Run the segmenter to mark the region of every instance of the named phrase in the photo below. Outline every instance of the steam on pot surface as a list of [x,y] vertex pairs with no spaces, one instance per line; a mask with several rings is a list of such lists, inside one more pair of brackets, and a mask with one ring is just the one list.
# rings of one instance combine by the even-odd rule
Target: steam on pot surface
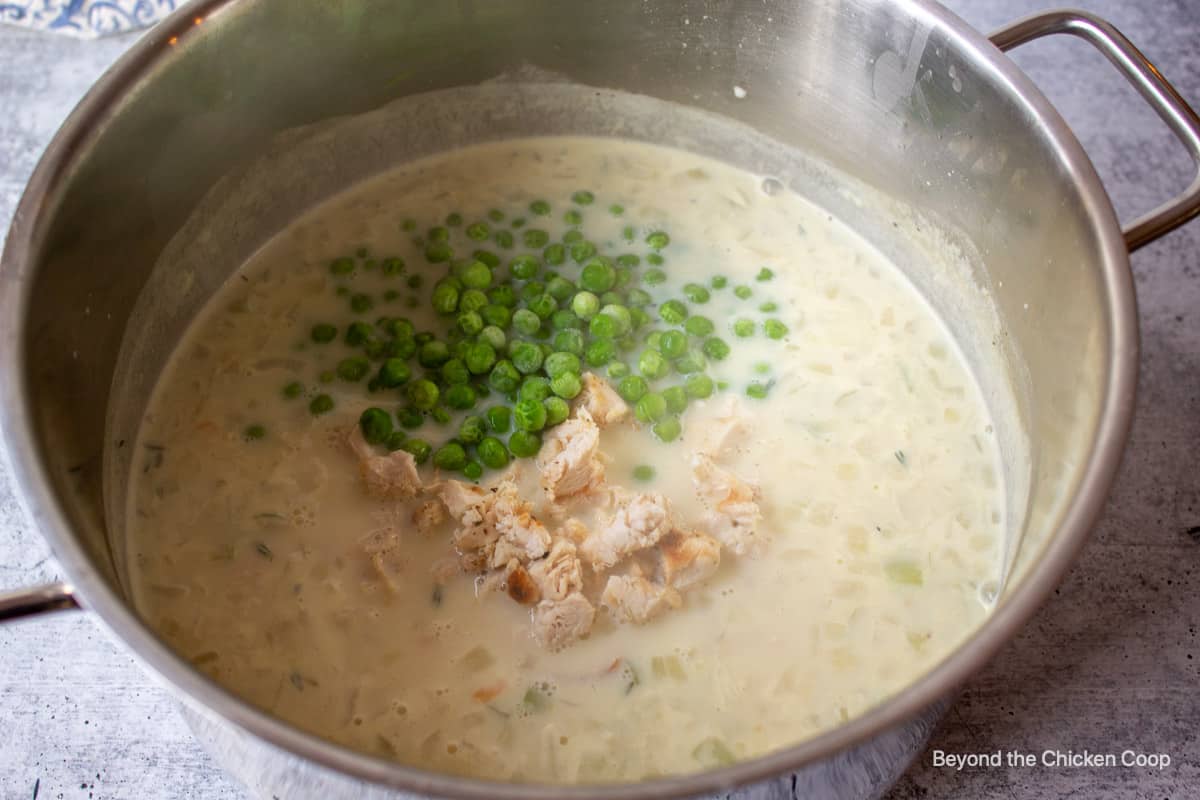
[[611,138],[545,137],[473,145],[410,162],[332,197],[277,234],[232,276],[189,327],[158,382],[139,434],[126,513],[129,576],[140,612],[186,659],[252,703],[304,729],[363,751],[433,770],[495,779],[561,782],[627,781],[700,770],[767,753],[834,727],[895,694],[943,658],[982,622],[1002,566],[1005,494],[992,422],[975,379],[943,323],[897,268],[837,219],[774,181],[689,152]]

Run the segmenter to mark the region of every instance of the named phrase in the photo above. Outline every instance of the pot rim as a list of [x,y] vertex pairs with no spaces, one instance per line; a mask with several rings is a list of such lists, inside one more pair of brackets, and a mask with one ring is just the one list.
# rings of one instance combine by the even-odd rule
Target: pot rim
[[29,258],[42,247],[42,218],[54,212],[62,183],[111,119],[111,110],[170,58],[169,41],[204,29],[193,21],[236,12],[253,0],[190,0],[139,40],[110,67],[66,119],[35,168],[14,215],[0,263],[0,425],[22,506],[51,548],[87,608],[156,675],[198,705],[272,745],[346,775],[396,789],[469,800],[545,800],[597,798],[668,798],[725,790],[798,770],[905,722],[958,688],[987,662],[1041,606],[1069,568],[1101,512],[1120,462],[1132,419],[1138,360],[1136,303],[1126,244],[1113,208],[1094,167],[1066,122],[1027,76],[982,34],[933,0],[894,0],[908,6],[915,22],[937,30],[976,56],[983,75],[1019,99],[1030,118],[1045,129],[1056,155],[1073,180],[1100,243],[1106,310],[1110,320],[1106,390],[1087,464],[1056,534],[1013,595],[938,665],[903,690],[848,723],[787,748],[716,770],[625,784],[558,785],[502,783],[436,773],[366,755],[305,732],[256,708],[204,676],[162,642],[92,566],[84,546],[69,533],[70,523],[54,492],[35,440],[25,368],[24,311],[33,281]]

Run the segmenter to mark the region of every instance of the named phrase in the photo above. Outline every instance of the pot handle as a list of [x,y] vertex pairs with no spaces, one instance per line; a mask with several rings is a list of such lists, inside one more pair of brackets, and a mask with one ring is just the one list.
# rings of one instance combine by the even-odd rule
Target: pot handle
[[73,587],[64,583],[54,583],[4,593],[0,593],[0,623],[25,617],[61,610],[71,610],[80,608],[75,596]]
[[[1079,10],[1056,10],[1029,16],[992,33],[989,38],[1002,52],[1050,34],[1067,34],[1083,39],[1098,49],[1117,68],[1158,114],[1188,150],[1200,171],[1200,118],[1151,62],[1112,24],[1094,15]],[[1131,252],[1155,240],[1200,214],[1200,172],[1182,194],[1138,218],[1122,229],[1128,248]]]

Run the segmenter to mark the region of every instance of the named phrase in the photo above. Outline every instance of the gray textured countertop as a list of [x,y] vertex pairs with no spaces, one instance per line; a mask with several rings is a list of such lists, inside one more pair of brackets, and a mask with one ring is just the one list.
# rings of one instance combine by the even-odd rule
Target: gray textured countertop
[[[892,793],[891,800],[931,797],[1183,798],[1200,796],[1200,645],[1200,573],[1200,458],[1200,220],[1136,254],[1133,260],[1140,305],[1143,357],[1134,432],[1115,490],[1089,546],[1053,599],[961,696],[925,753]],[[66,614],[0,629],[0,797],[233,800],[244,795],[194,744],[167,695],[84,614]],[[1147,209],[1185,186],[1191,174],[1187,158],[1155,117],[1097,54],[1080,42],[1029,44],[1016,58],[1064,113],[1093,158],[1122,217]],[[56,128],[88,86],[133,40],[126,38],[87,43],[0,28],[0,218],[6,226],[27,177]],[[1093,0],[1083,3],[1121,26],[1193,103],[1200,104],[1200,4],[1194,0]],[[953,753],[1066,751],[1167,753],[1173,762],[1167,769],[1012,767],[958,771],[933,766],[935,749]],[[0,589],[53,579],[60,570],[16,504],[6,468],[0,463]],[[1044,6],[1036,0],[956,0],[948,5],[984,31]]]

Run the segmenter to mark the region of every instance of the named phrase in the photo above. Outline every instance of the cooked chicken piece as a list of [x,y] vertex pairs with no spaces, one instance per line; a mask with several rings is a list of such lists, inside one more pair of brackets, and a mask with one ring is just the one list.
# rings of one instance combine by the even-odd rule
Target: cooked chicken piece
[[597,425],[603,427],[620,422],[628,417],[630,408],[608,382],[587,371],[582,376],[583,389],[576,399],[576,408],[586,410]]
[[562,538],[579,546],[586,539],[589,534],[588,528],[579,520],[575,518],[568,518],[559,526],[556,532],[557,537]]
[[660,566],[664,582],[668,585],[681,590],[707,579],[716,571],[720,563],[720,543],[707,535],[673,529],[660,540],[657,547],[660,557]]
[[432,500],[422,503],[412,514],[412,522],[423,536],[431,536],[447,519],[446,512],[442,503],[436,500]]
[[572,593],[581,591],[583,585],[581,564],[574,543],[563,539],[556,539],[547,557],[529,564],[528,574],[539,589],[542,597],[553,601],[562,600]]
[[604,480],[604,467],[598,456],[599,428],[586,408],[579,408],[571,418],[554,427],[545,438],[536,462],[541,472],[541,483],[551,501],[591,491],[599,487]]
[[589,632],[594,621],[595,610],[592,604],[579,592],[573,592],[560,601],[543,600],[534,608],[532,615],[534,636],[541,646],[551,651],[557,651],[583,637]]
[[384,455],[377,454],[372,447],[363,437],[359,426],[355,424],[347,442],[359,462],[359,469],[366,489],[374,496],[384,498],[399,498],[413,496],[423,488],[413,455],[404,451],[397,451]]
[[515,559],[509,562],[505,580],[506,590],[511,599],[520,604],[530,606],[538,602],[541,597],[541,591],[538,584],[526,569]]
[[406,565],[400,546],[401,539],[399,533],[393,529],[383,528],[371,532],[361,539],[362,550],[366,553],[374,571],[391,592],[398,592],[402,583],[402,574]]
[[648,581],[644,578],[627,575],[609,577],[601,598],[601,603],[617,621],[641,624],[670,609],[678,608],[682,602],[680,595],[675,589]]
[[693,482],[698,494],[709,510],[705,520],[705,526],[711,535],[737,555],[743,555],[757,549],[762,541],[757,529],[761,517],[757,488],[742,481],[730,472],[716,465],[710,456],[698,454],[693,457]]
[[441,486],[441,497],[451,515],[460,525],[453,537],[463,568],[472,571],[504,567],[514,558],[522,564],[545,555],[550,545],[550,534],[531,513],[532,504],[522,499],[515,484],[506,479],[487,491],[452,479]]
[[610,519],[589,534],[580,545],[580,550],[590,563],[593,569],[599,572],[616,564],[632,553],[655,544],[671,529],[670,511],[666,498],[659,493],[642,493],[636,494],[614,493],[616,509]]

